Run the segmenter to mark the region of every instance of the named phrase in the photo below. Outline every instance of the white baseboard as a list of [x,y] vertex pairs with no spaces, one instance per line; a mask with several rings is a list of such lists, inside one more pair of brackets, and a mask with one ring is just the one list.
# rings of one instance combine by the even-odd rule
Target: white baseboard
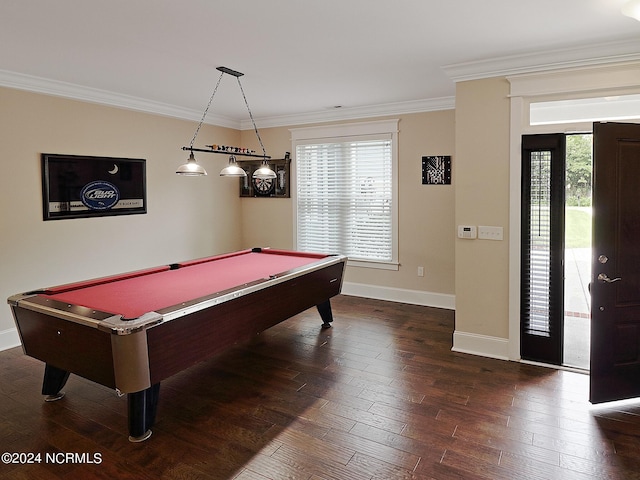
[[[342,294],[347,295],[383,300],[455,310],[455,295],[451,295],[429,292],[408,290],[345,282],[342,289]],[[507,339],[458,331],[454,331],[452,351],[504,360],[509,360],[509,343]]]
[[453,338],[453,344],[452,351],[476,355],[504,360],[509,360],[509,343],[508,339],[457,331],[454,331]]
[[12,328],[0,332],[0,351],[2,351],[22,345],[21,344],[20,338],[16,328]]
[[455,295],[437,293],[394,288],[354,283],[344,281],[341,293],[345,295],[369,298],[418,305],[455,310]]

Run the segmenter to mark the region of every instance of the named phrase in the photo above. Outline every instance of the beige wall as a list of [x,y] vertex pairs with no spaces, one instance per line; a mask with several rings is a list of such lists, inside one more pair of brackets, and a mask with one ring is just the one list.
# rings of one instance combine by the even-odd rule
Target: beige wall
[[[2,168],[0,183],[0,299],[3,303],[9,295],[36,288],[163,264],[237,249],[241,243],[241,224],[235,215],[240,206],[237,194],[237,183],[217,176],[227,160],[222,156],[202,154],[196,156],[209,172],[207,177],[182,177],[174,174],[177,166],[186,160],[187,154],[179,149],[192,138],[196,123],[4,88],[0,88],[0,161]],[[148,213],[143,215],[48,221],[42,219],[41,169],[40,153],[53,153],[140,158],[146,158]],[[237,144],[239,131],[204,125],[196,143],[214,142]],[[14,328],[9,306],[0,307],[0,346],[5,332]]]
[[509,335],[508,305],[509,225],[509,158],[510,121],[509,84],[506,79],[489,79],[457,83],[456,93],[456,160],[453,165],[453,174],[456,180],[455,205],[455,225],[474,225],[501,226],[504,230],[504,241],[455,239],[455,253],[456,331],[507,339]]
[[[454,110],[400,115],[398,140],[399,202],[399,271],[391,271],[366,268],[349,267],[345,278],[347,282],[414,291],[454,294],[454,195],[455,175],[450,186],[427,186],[421,184],[421,157],[428,155],[452,155],[455,164]],[[243,240],[244,247],[267,245],[273,247],[292,248],[294,241],[292,199],[242,198]],[[292,150],[289,129],[293,127],[259,129],[268,154],[275,158],[282,158],[284,152]],[[252,131],[244,131],[243,142],[251,145],[251,136],[255,137]],[[425,267],[424,277],[417,277],[417,266]],[[294,163],[296,152],[291,152]]]
[[[288,249],[293,248],[293,237],[292,208],[291,199],[277,198],[241,198],[242,248],[265,247]],[[268,155],[275,159],[284,158],[285,152],[291,152],[291,142],[288,128],[272,128],[260,129],[260,134]],[[242,145],[260,152],[261,148],[253,130],[243,130],[242,135]]]
[[[196,123],[0,87],[0,132],[0,158],[6,172],[0,178],[0,224],[2,232],[0,254],[0,299],[31,289],[126,271],[253,246],[294,247],[292,199],[238,198],[238,180],[219,177],[218,172],[228,161],[224,156],[196,154],[198,161],[210,172],[207,177],[181,177],[174,174],[175,168],[188,157],[179,147],[190,142]],[[355,284],[372,285],[394,292],[430,292],[454,297],[454,276],[455,186],[459,182],[455,175],[451,186],[427,186],[421,184],[421,156],[426,155],[451,155],[456,166],[454,110],[399,116],[399,271],[349,267],[345,281]],[[42,152],[103,156],[143,158],[147,160],[148,213],[144,215],[49,221],[42,221],[42,203],[40,156]],[[214,142],[243,145],[258,150],[259,146],[252,130],[240,131],[204,125],[195,146]],[[267,153],[280,159],[291,147],[289,127],[260,129]],[[0,309],[0,346],[3,334],[15,332],[10,309]],[[425,277],[417,277],[417,266],[425,267]]]

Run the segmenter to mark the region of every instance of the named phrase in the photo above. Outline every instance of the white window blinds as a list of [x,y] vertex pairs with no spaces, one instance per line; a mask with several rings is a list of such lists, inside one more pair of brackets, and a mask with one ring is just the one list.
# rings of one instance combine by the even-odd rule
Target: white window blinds
[[549,296],[551,278],[550,274],[551,264],[551,193],[552,175],[551,162],[552,158],[551,151],[532,151],[530,155],[528,178],[530,178],[529,215],[529,237],[524,240],[528,242],[529,262],[529,294],[525,297],[528,302],[523,302],[527,307],[528,318],[524,326],[525,332],[529,334],[549,335],[551,320]]
[[394,179],[392,133],[305,141],[296,145],[297,191],[297,250],[345,254],[352,260],[379,262],[394,262]]

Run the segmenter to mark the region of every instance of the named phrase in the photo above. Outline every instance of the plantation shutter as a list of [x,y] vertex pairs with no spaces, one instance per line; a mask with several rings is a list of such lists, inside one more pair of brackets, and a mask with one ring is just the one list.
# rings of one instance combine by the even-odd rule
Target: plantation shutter
[[523,137],[522,150],[522,231],[521,292],[521,358],[554,364],[562,364],[563,327],[564,319],[564,214],[565,136],[561,135],[527,135]]
[[393,258],[393,181],[392,138],[390,134],[330,139],[322,139],[322,143],[304,143],[296,145],[297,185],[297,250],[345,254],[352,260],[358,260],[378,262],[391,262]]

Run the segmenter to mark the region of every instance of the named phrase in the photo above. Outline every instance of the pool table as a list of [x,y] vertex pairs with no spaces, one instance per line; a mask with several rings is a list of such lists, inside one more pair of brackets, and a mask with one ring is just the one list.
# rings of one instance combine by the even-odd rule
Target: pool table
[[161,381],[315,305],[323,321],[322,328],[330,327],[332,320],[330,298],[340,293],[346,257],[261,248],[257,248],[33,291],[12,296],[8,299],[20,336],[25,354],[45,362],[45,369],[42,392],[48,402],[64,396],[61,391],[71,372],[127,395],[129,440],[142,441],[149,437],[155,418]]

